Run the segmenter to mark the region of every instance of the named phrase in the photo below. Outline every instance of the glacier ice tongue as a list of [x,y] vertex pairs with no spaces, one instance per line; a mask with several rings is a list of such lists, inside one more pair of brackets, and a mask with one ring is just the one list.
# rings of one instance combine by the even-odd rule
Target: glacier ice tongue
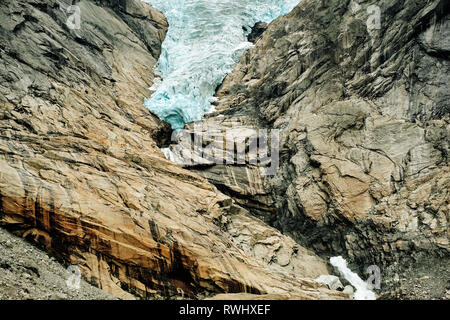
[[162,48],[162,53],[158,62],[157,71],[163,78],[163,82],[151,88],[155,91],[150,99],[145,100],[145,106],[164,120],[171,124],[174,129],[182,129],[186,123],[201,120],[205,114],[212,109],[213,96],[217,87],[228,73],[233,69],[245,50],[253,45],[246,40],[247,34],[253,25],[258,21],[269,22],[280,16],[289,13],[301,0],[169,0],[144,0],[164,13],[169,23],[169,29]]

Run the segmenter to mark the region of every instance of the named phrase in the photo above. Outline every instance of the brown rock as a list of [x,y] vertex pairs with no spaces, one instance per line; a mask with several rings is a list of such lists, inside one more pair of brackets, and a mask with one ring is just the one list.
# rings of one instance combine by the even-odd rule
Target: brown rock
[[[262,256],[252,248],[246,253],[242,248],[251,238],[233,242],[221,223],[238,206],[204,179],[165,160],[154,139],[166,138],[169,128],[142,106],[154,79],[153,68],[158,58],[167,28],[167,23],[160,12],[138,1],[79,1],[83,22],[80,30],[69,30],[65,24],[66,16],[56,0],[8,1],[0,6],[0,62],[0,133],[0,225],[44,247],[66,263],[78,265],[89,282],[120,298],[168,296],[184,293],[188,297],[218,293],[244,292],[259,294],[297,294],[306,298],[342,298],[341,294],[323,289],[315,281],[304,278],[310,273],[300,259],[304,256],[325,272],[325,263],[275,230],[258,223],[257,229],[264,237],[266,228],[275,237],[269,240],[257,239],[268,252]],[[244,232],[238,229],[254,217],[231,217],[233,237],[244,238]],[[275,269],[263,261],[272,254],[285,269]],[[272,246],[282,250],[276,253]]]

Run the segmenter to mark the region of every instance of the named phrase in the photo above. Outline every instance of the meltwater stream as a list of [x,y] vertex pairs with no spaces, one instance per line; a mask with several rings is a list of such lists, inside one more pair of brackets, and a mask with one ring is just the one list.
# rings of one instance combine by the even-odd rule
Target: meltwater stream
[[340,256],[330,258],[330,262],[333,266],[337,268],[341,274],[356,290],[354,297],[355,300],[376,300],[376,296],[374,292],[370,290],[366,282],[361,279],[358,275],[350,270],[347,265],[347,261],[341,256]]
[[258,21],[269,22],[280,16],[289,13],[301,0],[144,0],[164,13],[169,23],[169,31],[163,44],[162,53],[155,72],[162,77],[163,82],[156,82],[151,89],[155,91],[150,99],[146,100],[145,106],[172,125],[173,129],[182,129],[186,123],[201,120],[206,113],[212,110],[213,97],[217,86],[222,82],[227,73],[231,72],[245,50],[253,45],[245,40],[251,28]]

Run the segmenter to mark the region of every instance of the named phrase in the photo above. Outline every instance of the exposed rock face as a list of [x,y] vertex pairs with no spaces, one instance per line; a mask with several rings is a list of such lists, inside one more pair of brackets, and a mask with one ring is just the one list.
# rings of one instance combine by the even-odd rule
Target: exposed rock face
[[135,298],[130,292],[145,298],[157,296],[183,295],[191,297],[220,293],[288,294],[306,298],[348,298],[346,294],[332,291],[311,279],[328,272],[324,261],[286,236],[259,221],[204,179],[167,161],[157,145],[163,143],[169,128],[142,106],[154,79],[153,68],[160,53],[161,43],[167,30],[167,22],[160,12],[136,0],[80,1],[81,28],[73,30],[67,27],[65,8],[70,3],[50,0],[2,1],[0,8],[0,220],[2,226],[40,245],[66,263],[78,265],[89,282],[120,298]]
[[[418,268],[427,261],[440,266],[449,265],[449,202],[450,172],[449,168],[450,94],[450,53],[449,48],[450,18],[448,1],[409,1],[405,0],[379,1],[304,0],[290,14],[273,22],[253,49],[246,52],[235,69],[218,89],[217,113],[209,116],[202,125],[219,131],[230,130],[244,132],[250,129],[280,129],[280,168],[275,176],[261,176],[258,165],[227,165],[208,163],[194,167],[181,158],[183,164],[208,179],[255,215],[293,237],[298,242],[324,255],[345,254],[363,270],[371,264],[379,264],[386,279],[409,268]],[[447,278],[437,270],[429,270],[441,284],[437,297],[444,296]],[[182,138],[179,145],[171,149],[189,150],[190,138]],[[201,133],[207,143],[217,143],[205,133]],[[381,9],[380,23],[377,27],[377,8]],[[217,154],[222,151],[220,142],[215,148]],[[387,281],[383,288],[390,289]]]

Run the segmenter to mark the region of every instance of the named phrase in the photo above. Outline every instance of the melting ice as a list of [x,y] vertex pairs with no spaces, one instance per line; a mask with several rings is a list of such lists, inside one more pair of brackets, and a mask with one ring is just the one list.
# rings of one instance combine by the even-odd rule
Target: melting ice
[[353,272],[348,268],[346,260],[343,257],[339,256],[330,258],[330,262],[333,266],[337,268],[342,275],[356,290],[354,297],[355,300],[376,300],[376,294],[369,289],[367,283],[360,278],[357,274]]
[[[258,21],[269,22],[280,16],[289,13],[301,0],[159,0],[144,0],[164,13],[169,23],[169,28],[167,36],[163,44],[161,56],[155,72],[163,78],[163,82],[156,82],[151,89],[155,91],[151,98],[145,101],[145,105],[162,119],[170,123],[174,129],[182,129],[185,123],[201,120],[205,114],[212,109],[213,96],[216,88],[223,80],[227,73],[231,72],[244,51],[253,45],[245,40],[251,28]],[[248,31],[243,30],[245,26]]]

